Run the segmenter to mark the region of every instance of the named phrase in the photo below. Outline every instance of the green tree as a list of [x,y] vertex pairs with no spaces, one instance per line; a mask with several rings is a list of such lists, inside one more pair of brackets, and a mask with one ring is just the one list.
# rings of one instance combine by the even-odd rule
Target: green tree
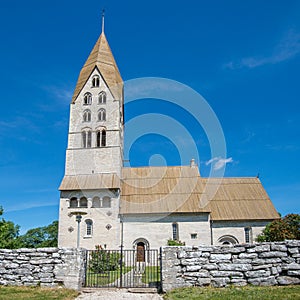
[[276,241],[282,241],[288,239],[300,239],[300,215],[298,214],[289,214],[284,217],[280,219],[272,221],[272,222],[268,224],[261,234],[257,237],[257,241],[259,242],[263,242],[265,241],[269,242]]
[[[20,244],[18,239],[19,231],[19,226],[10,221],[6,221],[3,217],[0,220],[0,248],[7,249],[19,248]],[[4,215],[3,214],[3,209],[0,205],[0,216]]]
[[31,248],[52,247],[57,247],[58,229],[58,221],[53,221],[50,225],[42,227],[40,227],[28,230],[25,234],[19,237],[20,244],[22,244],[22,247]]

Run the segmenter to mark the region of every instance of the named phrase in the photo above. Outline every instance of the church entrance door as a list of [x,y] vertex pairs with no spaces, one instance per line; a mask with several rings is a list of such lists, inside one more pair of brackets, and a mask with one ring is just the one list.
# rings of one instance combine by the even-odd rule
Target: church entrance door
[[145,262],[145,246],[143,242],[139,242],[137,245],[137,262]]

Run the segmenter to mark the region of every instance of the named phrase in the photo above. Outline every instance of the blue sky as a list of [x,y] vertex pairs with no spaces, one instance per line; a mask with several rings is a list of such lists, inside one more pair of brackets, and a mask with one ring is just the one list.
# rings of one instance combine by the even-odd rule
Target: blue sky
[[[291,212],[299,213],[300,176],[298,159],[300,152],[300,5],[299,1],[129,1],[60,1],[17,0],[0,2],[0,66],[1,107],[0,114],[0,172],[1,204],[5,211],[4,217],[20,225],[22,233],[30,228],[47,225],[58,218],[59,193],[57,189],[64,174],[64,163],[67,140],[69,105],[79,72],[101,31],[101,9],[106,8],[105,32],[124,80],[149,76],[169,78],[187,85],[202,95],[210,105],[220,121],[227,144],[226,176],[255,176],[259,173],[262,182],[278,211],[284,215]],[[129,156],[132,165],[143,165],[152,157],[155,165],[157,154],[165,155],[168,164],[176,164],[178,156],[173,143],[163,137],[149,133],[134,143]],[[208,176],[211,157],[206,137],[203,133],[199,133],[198,147],[201,146],[200,171],[203,176]],[[159,143],[161,152],[156,151]]]

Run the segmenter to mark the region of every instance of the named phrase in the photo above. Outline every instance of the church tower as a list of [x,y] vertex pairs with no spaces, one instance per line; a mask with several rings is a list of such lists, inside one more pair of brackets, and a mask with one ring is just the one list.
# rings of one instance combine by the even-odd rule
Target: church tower
[[[61,192],[59,219],[59,246],[77,246],[79,236],[79,246],[89,249],[95,249],[96,244],[109,249],[117,249],[120,245],[120,226],[119,213],[120,191],[120,179],[123,162],[123,128],[124,122],[123,103],[123,82],[102,26],[102,32],[80,72],[70,106],[70,114],[68,140],[68,144],[66,152],[65,175],[59,188]],[[81,217],[80,231],[78,236],[78,222]]]

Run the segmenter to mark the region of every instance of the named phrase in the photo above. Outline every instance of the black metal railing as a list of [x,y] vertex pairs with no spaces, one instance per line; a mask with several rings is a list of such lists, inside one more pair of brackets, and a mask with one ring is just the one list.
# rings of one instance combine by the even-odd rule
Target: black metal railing
[[161,280],[160,263],[158,250],[154,250],[150,249],[146,250],[142,249],[132,250],[108,250],[100,249],[98,250],[91,250],[87,251],[86,263],[85,286],[98,288],[105,287],[129,288],[133,287],[137,288],[141,287],[145,288],[146,287],[159,288]]

